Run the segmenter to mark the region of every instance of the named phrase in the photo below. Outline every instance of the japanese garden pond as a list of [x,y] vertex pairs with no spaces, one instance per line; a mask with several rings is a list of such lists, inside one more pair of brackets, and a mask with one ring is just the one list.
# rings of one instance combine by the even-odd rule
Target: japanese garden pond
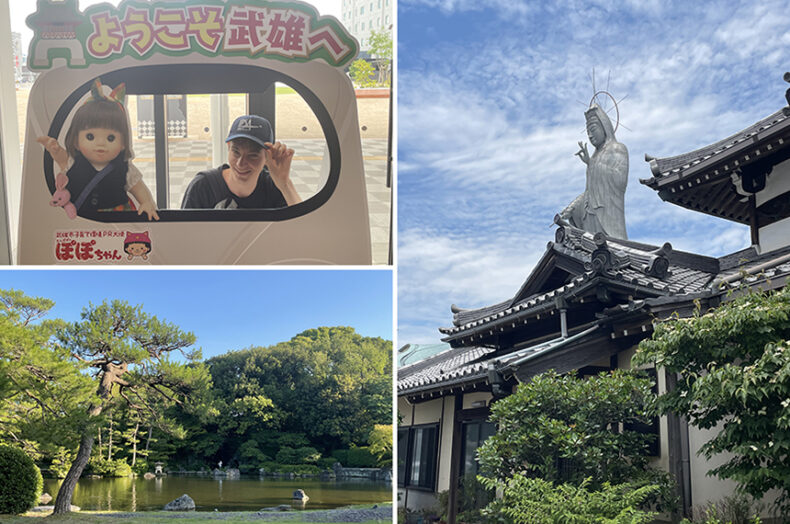
[[[184,494],[188,494],[195,502],[197,511],[257,511],[261,508],[291,503],[293,492],[302,488],[310,498],[304,506],[294,501],[293,509],[329,509],[354,504],[373,504],[392,501],[392,484],[388,482],[377,482],[366,480],[321,481],[316,479],[280,479],[249,477],[237,479],[218,479],[207,477],[171,475],[148,480],[142,477],[114,478],[84,478],[79,480],[72,502],[83,510],[132,511],[150,511],[161,510],[164,505]],[[62,479],[44,479],[44,491],[55,497]]]

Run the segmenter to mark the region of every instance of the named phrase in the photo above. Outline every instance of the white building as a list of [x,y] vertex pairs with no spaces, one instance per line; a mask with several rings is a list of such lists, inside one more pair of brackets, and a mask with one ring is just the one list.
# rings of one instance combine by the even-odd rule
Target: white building
[[342,0],[342,21],[344,25],[360,43],[361,50],[367,51],[369,40],[371,30],[390,30],[393,23],[393,0]]

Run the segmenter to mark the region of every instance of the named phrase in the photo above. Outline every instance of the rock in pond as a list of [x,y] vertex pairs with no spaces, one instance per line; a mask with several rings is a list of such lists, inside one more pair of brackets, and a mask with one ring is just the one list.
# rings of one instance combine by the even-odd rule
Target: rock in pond
[[193,499],[186,494],[172,501],[165,505],[163,509],[167,511],[184,511],[195,510],[195,504]]
[[300,501],[305,502],[309,500],[309,498],[306,493],[302,489],[298,489],[293,492],[293,494],[292,499]]
[[144,479],[148,480],[155,479],[156,477],[155,473],[147,472],[143,475]]

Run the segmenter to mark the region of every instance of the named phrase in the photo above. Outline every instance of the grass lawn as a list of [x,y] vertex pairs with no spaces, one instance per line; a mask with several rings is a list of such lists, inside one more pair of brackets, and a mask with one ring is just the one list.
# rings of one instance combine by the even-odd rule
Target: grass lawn
[[[118,516],[114,516],[108,512],[82,511],[63,516],[45,516],[39,513],[30,513],[20,516],[0,515],[0,522],[11,524],[54,524],[67,523],[71,524],[84,523],[119,524],[127,523],[134,524],[150,523],[155,524],[185,524],[209,522],[239,523],[256,522],[284,522],[290,524],[313,524],[318,521],[300,519],[301,515],[314,512],[294,512],[268,513],[264,516],[259,515],[255,512],[193,512],[183,513],[159,511],[155,512],[141,512],[130,518],[127,513],[118,512]],[[360,524],[379,524],[392,521],[391,519],[366,521]],[[391,510],[392,504],[379,504],[380,509],[386,507]],[[370,504],[362,506],[352,506],[348,508],[371,508]],[[331,522],[344,522],[334,517]]]

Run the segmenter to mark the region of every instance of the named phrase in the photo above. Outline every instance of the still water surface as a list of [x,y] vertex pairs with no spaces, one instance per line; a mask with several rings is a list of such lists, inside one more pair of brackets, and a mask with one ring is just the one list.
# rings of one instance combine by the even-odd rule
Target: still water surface
[[[306,505],[294,504],[294,509],[327,509],[353,504],[392,502],[392,484],[387,482],[359,481],[322,481],[310,479],[296,479],[290,480],[250,477],[231,480],[170,475],[166,477],[148,480],[141,477],[129,478],[80,479],[75,490],[72,503],[86,510],[143,511],[161,510],[165,504],[186,493],[195,501],[197,511],[257,511],[264,507],[290,503],[293,492],[297,489],[303,489],[310,498]],[[62,480],[56,479],[44,479],[44,491],[55,497]]]

